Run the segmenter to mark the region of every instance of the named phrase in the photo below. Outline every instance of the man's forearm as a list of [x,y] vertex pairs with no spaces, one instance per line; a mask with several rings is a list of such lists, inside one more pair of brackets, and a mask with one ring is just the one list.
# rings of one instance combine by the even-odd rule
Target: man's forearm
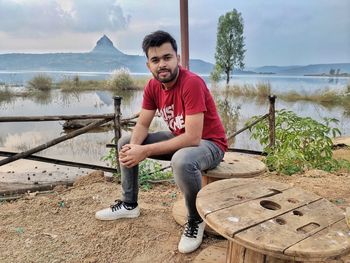
[[138,144],[140,145],[144,141],[148,134],[148,128],[143,126],[139,124],[136,124],[133,130],[130,141],[130,144]]

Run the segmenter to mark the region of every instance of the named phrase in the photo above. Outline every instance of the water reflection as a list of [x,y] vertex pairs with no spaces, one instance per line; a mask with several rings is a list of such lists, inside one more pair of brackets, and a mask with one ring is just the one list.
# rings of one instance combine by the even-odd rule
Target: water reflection
[[[215,102],[217,106],[218,112],[224,125],[225,130],[228,137],[232,134],[237,130],[237,125],[239,118],[239,112],[241,108],[241,105],[235,105],[231,104],[227,95],[224,95],[224,97],[216,97]],[[234,136],[228,140],[228,144],[230,145],[234,144],[235,140]]]
[[[10,101],[0,101],[0,116],[62,115],[85,114],[101,114],[114,112],[113,96],[123,96],[121,107],[122,118],[131,116],[139,111],[142,100],[142,91],[126,91],[115,93],[107,91],[87,91],[76,93],[70,93],[53,90],[48,94],[26,98],[22,97],[12,97]],[[0,148],[15,151],[24,151],[49,141],[64,134],[62,122],[33,122],[11,123],[0,123]],[[91,132],[61,143],[38,154],[49,157],[67,160],[86,162],[97,164],[105,164],[99,159],[109,151],[105,145],[111,142],[114,135],[113,131],[109,130],[104,132]],[[231,134],[244,126],[248,119],[255,115],[262,115],[268,112],[269,104],[267,99],[258,99],[230,95],[219,90],[213,89],[214,97],[226,130]],[[308,116],[320,121],[325,117],[332,117],[340,120],[338,128],[345,134],[350,135],[350,109],[337,105],[331,106],[302,101],[287,102],[277,98],[276,105],[277,110],[284,108],[295,112],[301,116]],[[256,150],[262,149],[257,141],[250,140],[250,132],[246,131],[236,136],[234,141],[230,142],[232,147]],[[151,126],[152,131],[166,129],[164,121],[160,118],[155,118]]]

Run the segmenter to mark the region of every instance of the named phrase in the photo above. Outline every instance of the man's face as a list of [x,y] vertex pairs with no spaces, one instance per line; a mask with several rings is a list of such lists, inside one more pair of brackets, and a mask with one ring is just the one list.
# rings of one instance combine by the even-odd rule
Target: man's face
[[150,47],[148,51],[148,55],[147,66],[154,77],[158,80],[163,83],[169,83],[176,79],[178,72],[179,57],[175,51],[172,47],[170,43],[165,43],[158,47]]

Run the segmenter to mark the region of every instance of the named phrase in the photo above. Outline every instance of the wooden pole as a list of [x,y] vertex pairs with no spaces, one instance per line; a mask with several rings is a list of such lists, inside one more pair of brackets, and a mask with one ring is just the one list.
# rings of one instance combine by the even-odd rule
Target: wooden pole
[[275,104],[276,96],[274,95],[270,95],[269,98],[270,107],[269,108],[269,135],[270,145],[269,143],[270,148],[276,147],[275,146]]
[[188,0],[180,0],[180,17],[181,37],[181,64],[183,68],[189,69],[189,40],[188,19]]
[[121,109],[120,109],[122,97],[119,96],[115,96],[114,99],[114,108],[115,112],[114,121],[114,126],[115,136],[114,140],[115,144],[115,149],[116,163],[118,172],[120,172],[119,156],[118,149],[118,141],[121,137],[121,122],[120,124],[121,116]]
[[44,144],[38,146],[27,151],[19,153],[15,155],[2,160],[0,160],[0,166],[10,163],[19,159],[24,158],[30,155],[40,151],[48,148],[61,142],[77,136],[82,134],[105,123],[111,120],[108,118],[96,121],[90,124],[83,128],[74,131],[63,136],[59,137]]

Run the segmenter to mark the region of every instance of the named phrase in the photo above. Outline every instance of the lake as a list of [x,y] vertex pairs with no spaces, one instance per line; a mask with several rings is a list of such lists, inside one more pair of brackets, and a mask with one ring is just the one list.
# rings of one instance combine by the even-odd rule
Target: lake
[[[125,92],[116,94],[106,91],[92,91],[77,93],[62,93],[55,89],[46,98],[30,98],[16,97],[9,101],[0,103],[0,116],[58,115],[114,113],[113,96],[118,95],[123,97],[121,108],[123,117],[127,117],[139,111],[142,99],[142,91]],[[21,123],[0,123],[0,146],[1,150],[23,151],[48,141],[63,134],[62,122],[25,122]],[[114,134],[112,130],[107,132],[100,132],[88,133],[57,145],[38,154],[48,157],[99,164],[105,164],[99,159],[108,152],[105,145],[111,142]],[[291,90],[308,93],[317,92],[324,89],[330,89],[343,90],[349,82],[348,78],[331,79],[326,77],[315,77],[264,75],[242,75],[233,77],[231,84],[253,84],[269,82],[274,93]],[[276,98],[276,109],[286,109],[291,110],[302,116],[308,116],[320,121],[325,117],[332,117],[339,120],[338,127],[344,135],[350,135],[350,111],[338,105],[326,106],[311,102],[287,102]],[[238,122],[231,130],[236,130],[242,127],[247,120],[254,115],[262,115],[268,112],[268,101],[261,102],[243,97],[231,97],[226,98],[230,105],[238,114]],[[0,71],[0,81],[21,86],[33,76],[40,72],[8,72]],[[82,78],[93,79],[106,79],[110,73],[106,72],[45,72],[51,75],[57,80],[61,78],[78,75]],[[244,132],[236,137],[233,147],[255,150],[261,150],[261,146],[256,142],[250,139],[248,132]],[[159,118],[152,123],[152,129],[157,130],[164,128],[164,124]],[[223,95],[218,95],[215,100],[224,100]],[[209,76],[203,76],[206,81]],[[142,73],[138,75],[146,75]]]

